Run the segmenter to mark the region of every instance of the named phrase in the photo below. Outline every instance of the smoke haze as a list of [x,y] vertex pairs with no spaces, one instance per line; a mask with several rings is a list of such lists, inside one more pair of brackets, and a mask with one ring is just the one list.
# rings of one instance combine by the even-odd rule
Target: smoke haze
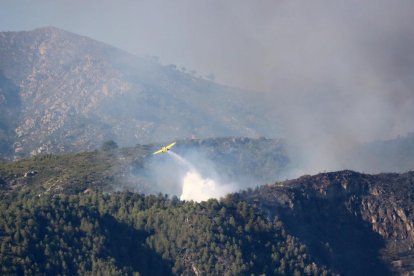
[[1,1],[0,25],[3,30],[25,30],[47,25],[52,25],[106,42],[138,55],[156,55],[164,63],[172,63],[196,70],[202,75],[213,73],[218,82],[251,90],[260,102],[264,99],[263,107],[283,131],[274,136],[286,137],[293,146],[300,173],[306,173],[352,167],[353,162],[344,162],[342,157],[360,143],[381,139],[387,139],[413,131],[414,101],[414,2],[377,0],[359,1],[282,1],[265,0],[258,2],[245,0],[213,1],[180,0],[176,1],[58,1]]

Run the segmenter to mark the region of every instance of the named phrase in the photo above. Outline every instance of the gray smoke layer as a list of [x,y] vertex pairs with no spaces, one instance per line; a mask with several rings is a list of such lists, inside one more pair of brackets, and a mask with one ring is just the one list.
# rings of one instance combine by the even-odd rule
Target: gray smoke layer
[[293,148],[294,156],[298,169],[298,174],[346,168],[358,169],[349,153],[359,144],[376,140],[392,138],[413,131],[414,101],[414,2],[404,1],[320,1],[264,1],[253,8],[246,3],[235,8],[239,13],[234,12],[231,19],[236,21],[233,33],[241,33],[246,43],[235,45],[230,42],[232,49],[225,53],[242,59],[232,63],[227,57],[219,56],[225,69],[231,62],[234,67],[232,80],[241,86],[263,91],[257,94],[266,100],[270,114],[283,127],[283,133],[276,134],[287,138]]
[[284,2],[278,8],[281,15],[271,24],[275,35],[272,41],[273,49],[267,50],[270,67],[263,69],[272,76],[264,78],[268,83],[263,83],[268,101],[273,103],[273,110],[284,126],[285,134],[296,147],[296,155],[301,169],[298,174],[346,168],[359,169],[349,154],[357,144],[379,139],[389,139],[413,130],[414,104],[414,30],[411,26],[414,22],[414,2],[390,1],[314,1],[305,3]]

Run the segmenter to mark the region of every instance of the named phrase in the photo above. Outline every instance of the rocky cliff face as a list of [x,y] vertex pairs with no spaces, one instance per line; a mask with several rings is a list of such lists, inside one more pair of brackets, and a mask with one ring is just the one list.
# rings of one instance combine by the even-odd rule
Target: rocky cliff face
[[271,217],[279,217],[285,222],[289,230],[309,247],[318,260],[337,271],[349,275],[365,275],[404,274],[414,273],[414,217],[413,213],[414,179],[414,173],[369,175],[361,174],[350,171],[343,171],[302,177],[296,180],[289,181],[263,187],[251,193],[242,194],[246,199],[260,206]]
[[[13,120],[9,125],[3,126],[7,120],[2,119],[1,134],[7,138],[2,142],[10,147],[4,146],[1,152],[3,156],[21,156],[43,152],[76,151],[93,149],[104,141],[112,139],[121,145],[133,145],[137,143],[168,140],[175,138],[235,135],[240,136],[257,136],[269,133],[264,115],[253,112],[252,102],[240,91],[213,83],[180,71],[174,66],[162,66],[153,59],[136,57],[105,44],[54,28],[50,27],[27,32],[0,32],[0,105],[6,105]],[[16,99],[6,101],[9,94]]]

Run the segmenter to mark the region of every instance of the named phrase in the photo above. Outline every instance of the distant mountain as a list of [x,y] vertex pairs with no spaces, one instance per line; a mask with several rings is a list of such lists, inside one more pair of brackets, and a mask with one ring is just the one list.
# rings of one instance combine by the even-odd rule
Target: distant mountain
[[240,136],[257,137],[274,133],[273,126],[259,108],[253,106],[256,101],[249,93],[234,88],[226,87],[179,70],[174,65],[162,66],[154,58],[140,58],[100,42],[52,27],[48,27],[25,32],[0,32],[0,153],[2,157],[22,156],[47,152],[80,151],[94,149],[104,141],[112,139],[122,146],[192,137],[200,138],[222,136]]
[[370,173],[389,172],[404,172],[414,170],[414,133],[409,133],[404,136],[401,136],[397,138],[388,140],[376,141],[359,145],[349,152],[344,161],[345,167],[356,169]]

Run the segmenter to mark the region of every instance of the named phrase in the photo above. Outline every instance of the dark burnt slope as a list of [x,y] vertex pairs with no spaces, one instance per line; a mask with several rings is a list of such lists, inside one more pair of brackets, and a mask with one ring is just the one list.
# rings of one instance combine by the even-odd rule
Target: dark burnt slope
[[388,174],[370,175],[362,174],[351,171],[340,171],[342,172],[325,173],[312,176],[304,176],[298,179],[261,187],[255,191],[242,193],[243,198],[258,205],[267,213],[270,218],[278,217],[285,223],[288,230],[308,246],[311,253],[318,261],[334,270],[347,275],[380,275],[408,273],[414,271],[414,254],[412,250],[414,245],[413,216],[414,172],[402,174]]

